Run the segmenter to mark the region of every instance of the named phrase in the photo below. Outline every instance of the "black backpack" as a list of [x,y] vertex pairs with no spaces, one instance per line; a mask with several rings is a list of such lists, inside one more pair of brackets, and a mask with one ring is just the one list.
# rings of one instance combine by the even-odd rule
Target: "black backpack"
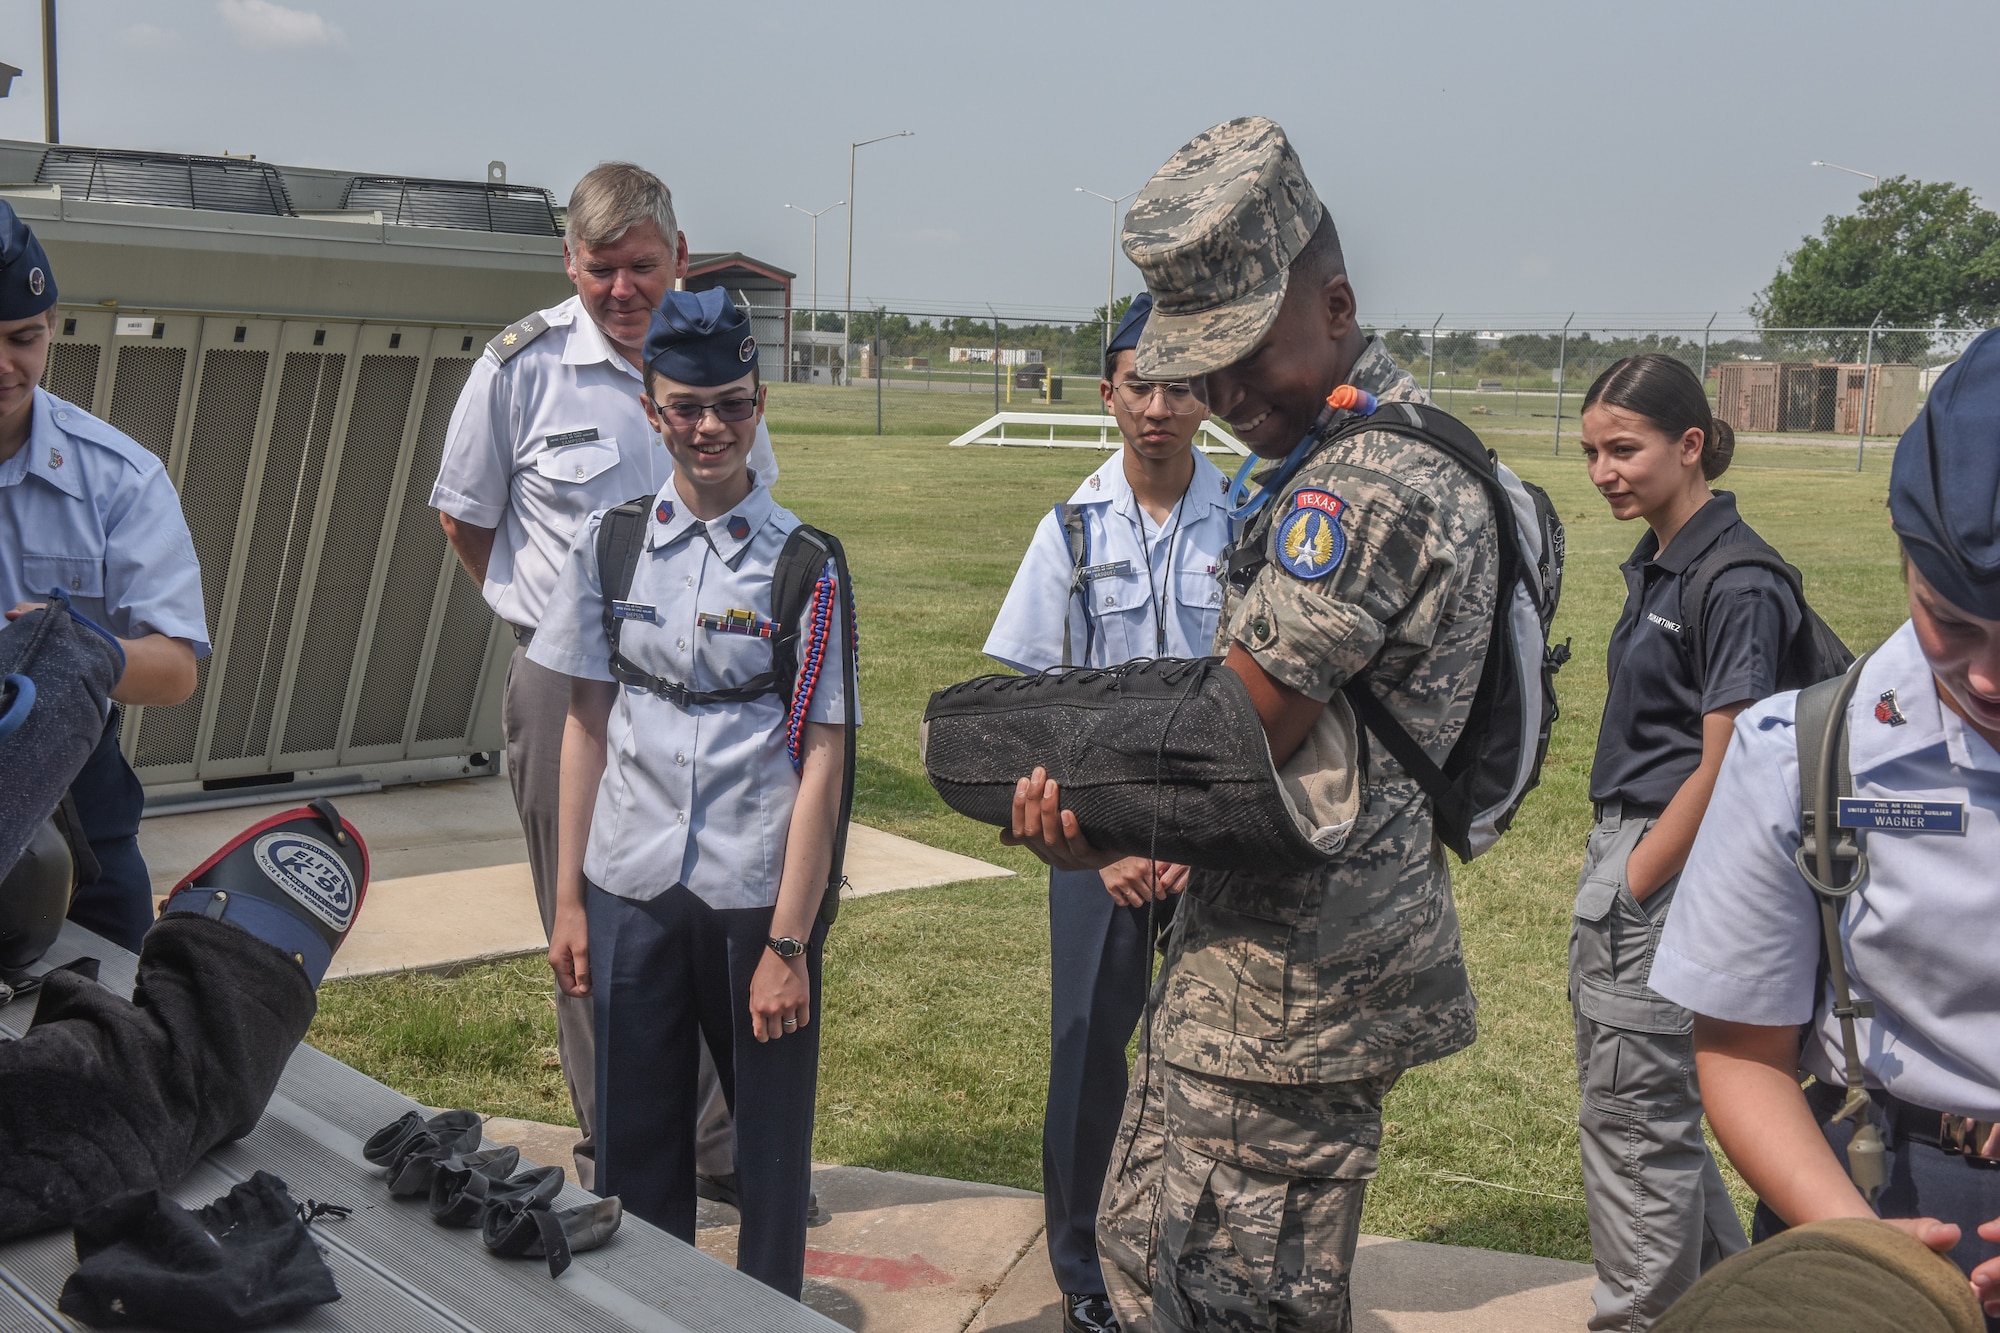
[[1804,598],[1802,574],[1761,538],[1730,545],[1699,563],[1683,584],[1681,594],[1682,640],[1691,649],[1696,681],[1705,681],[1706,669],[1705,623],[1708,598],[1715,582],[1730,570],[1747,567],[1763,568],[1777,574],[1787,583],[1802,614],[1800,626],[1779,665],[1777,691],[1800,689],[1842,675],[1855,660],[1853,653]]
[[605,512],[595,542],[604,598],[603,623],[610,650],[610,671],[618,682],[646,690],[683,708],[779,695],[790,713],[799,667],[799,648],[814,591],[828,560],[832,559],[848,614],[842,666],[846,737],[843,782],[826,888],[818,914],[829,926],[838,914],[840,889],[847,883],[842,868],[855,786],[857,717],[856,634],[851,580],[842,544],[831,534],[801,523],[788,537],[773,568],[772,619],[777,623],[770,638],[772,667],[743,684],[718,691],[698,691],[644,672],[621,653],[618,605],[627,599],[643,547],[647,520],[656,496],[646,493]]
[[[1372,415],[1352,417],[1320,447],[1369,431],[1387,431],[1420,441],[1458,462],[1483,487],[1493,511],[1499,555],[1498,590],[1481,677],[1461,736],[1442,765],[1436,763],[1358,676],[1342,687],[1363,727],[1380,741],[1432,801],[1435,835],[1464,862],[1490,849],[1508,828],[1526,795],[1538,782],[1558,709],[1553,678],[1570,656],[1569,644],[1551,645],[1547,636],[1559,603],[1565,550],[1565,530],[1546,492],[1507,469],[1467,425],[1434,405],[1405,402],[1382,402]],[[1228,575],[1241,588],[1265,562],[1263,530],[1255,526],[1240,539]]]

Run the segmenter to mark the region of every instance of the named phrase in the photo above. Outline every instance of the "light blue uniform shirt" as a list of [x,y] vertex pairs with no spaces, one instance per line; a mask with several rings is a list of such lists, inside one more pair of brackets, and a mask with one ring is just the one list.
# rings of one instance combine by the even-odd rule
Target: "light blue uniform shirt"
[[[1917,1105],[1990,1119],[2000,1118],[2000,971],[1993,944],[2000,905],[2000,753],[1941,703],[1912,626],[1906,622],[1865,665],[1847,720],[1856,797],[1963,805],[1964,833],[1866,829],[1858,833],[1868,858],[1868,877],[1844,908],[1842,931],[1854,997],[1875,1002],[1874,1017],[1856,1020],[1867,1082]],[[1839,1025],[1820,977],[1823,948],[1817,902],[1792,859],[1801,839],[1793,692],[1756,704],[1742,714],[1666,923],[1651,974],[1652,989],[1698,1014],[1746,1024],[1789,1026],[1817,1020],[1817,1039],[1806,1044],[1803,1065],[1824,1081],[1843,1082]]]
[[[540,313],[549,328],[503,361],[490,344],[474,365],[453,411],[430,503],[458,521],[497,530],[482,592],[494,612],[512,624],[535,629],[557,584],[575,534],[587,516],[659,489],[672,473],[671,457],[651,426],[641,402],[642,375],[596,327],[577,296]],[[766,427],[760,419],[749,465],[766,485],[776,484],[777,468]]]
[[210,652],[199,569],[181,504],[161,462],[141,445],[82,409],[37,388],[34,394],[29,439],[0,470],[0,611],[24,601],[46,601],[52,588],[64,589],[76,611],[122,638],[134,639],[155,633],[189,641],[199,659]]
[[[679,883],[718,910],[774,905],[799,781],[787,754],[783,696],[683,707],[629,684],[620,688],[607,724],[607,766],[595,802],[584,871],[605,892],[640,901],[654,899]],[[670,480],[658,493],[627,601],[655,607],[655,621],[625,619],[620,629],[621,653],[644,672],[708,692],[741,685],[773,666],[769,639],[698,626],[698,615],[744,610],[770,620],[774,564],[798,520],[758,484],[730,513],[706,523],[691,518]],[[595,544],[602,512],[585,520],[529,650],[532,662],[577,678],[612,681]],[[845,590],[839,590],[819,679],[806,714],[808,721],[844,723]],[[741,538],[730,535],[736,516],[748,526]]]
[[1141,658],[1206,656],[1212,653],[1222,601],[1222,554],[1230,539],[1226,477],[1197,449],[1189,488],[1164,523],[1157,524],[1141,509],[1126,477],[1122,448],[1080,484],[1068,502],[1083,506],[1086,578],[1079,593],[1070,594],[1074,564],[1057,512],[1044,514],[985,644],[984,653],[1017,670],[1032,673],[1062,664],[1064,607],[1069,617],[1074,666],[1105,666]]

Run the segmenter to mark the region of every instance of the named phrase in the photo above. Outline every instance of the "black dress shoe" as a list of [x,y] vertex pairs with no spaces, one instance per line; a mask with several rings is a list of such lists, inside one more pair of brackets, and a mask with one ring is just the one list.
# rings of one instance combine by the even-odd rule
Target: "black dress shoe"
[[[698,1198],[724,1204],[740,1210],[740,1200],[735,1172],[726,1175],[714,1176],[697,1174],[695,1191]],[[807,1214],[808,1227],[817,1227],[831,1220],[831,1214],[822,1208],[815,1191],[809,1191]]]
[[1064,1294],[1063,1299],[1065,1333],[1118,1333],[1120,1326],[1107,1295],[1097,1294]]

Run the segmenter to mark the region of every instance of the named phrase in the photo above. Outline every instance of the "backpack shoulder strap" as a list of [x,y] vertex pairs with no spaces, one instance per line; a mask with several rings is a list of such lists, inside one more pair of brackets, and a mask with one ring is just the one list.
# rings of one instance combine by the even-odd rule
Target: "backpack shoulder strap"
[[[1088,560],[1088,545],[1083,505],[1066,502],[1057,505],[1054,511],[1065,539],[1071,563],[1071,576],[1063,611],[1063,638],[1061,664],[1065,668],[1074,665],[1070,608],[1083,591]],[[1091,626],[1088,597],[1082,597],[1080,603],[1083,610],[1086,637],[1084,657],[1088,662],[1091,647]]]
[[1815,894],[1820,913],[1826,974],[1834,992],[1833,1011],[1841,1026],[1846,1100],[1832,1120],[1853,1118],[1857,1127],[1847,1150],[1850,1177],[1871,1205],[1886,1182],[1885,1146],[1866,1113],[1871,1103],[1860,1058],[1856,1018],[1873,1016],[1873,1003],[1853,999],[1839,930],[1846,899],[1865,881],[1867,858],[1855,841],[1853,829],[1839,825],[1837,799],[1853,794],[1846,725],[1848,708],[1870,652],[1857,661],[1846,673],[1801,690],[1796,703],[1795,737],[1800,775],[1801,844],[1794,860]]
[[652,493],[635,497],[605,512],[596,535],[596,556],[602,594],[602,623],[610,651],[612,674],[621,679],[620,668],[632,669],[620,650],[620,627],[623,619],[616,614],[617,605],[627,600],[643,547],[648,513],[654,498]]
[[1735,543],[1699,562],[1683,583],[1680,598],[1683,641],[1692,649],[1696,680],[1703,681],[1706,675],[1706,613],[1710,591],[1722,575],[1739,568],[1752,567],[1769,570],[1785,581],[1802,612],[1806,607],[1801,573],[1764,541],[1759,540]]
[[841,890],[845,884],[844,860],[855,787],[858,698],[856,630],[850,576],[842,544],[831,534],[802,523],[789,535],[773,570],[772,617],[780,622],[772,640],[773,668],[789,718],[797,710],[796,689],[801,644],[808,642],[813,597],[829,560],[834,565],[839,611],[829,607],[828,614],[842,614],[843,646],[841,665],[846,742],[843,748],[843,778],[826,886],[820,903],[819,918],[830,926],[838,915]]

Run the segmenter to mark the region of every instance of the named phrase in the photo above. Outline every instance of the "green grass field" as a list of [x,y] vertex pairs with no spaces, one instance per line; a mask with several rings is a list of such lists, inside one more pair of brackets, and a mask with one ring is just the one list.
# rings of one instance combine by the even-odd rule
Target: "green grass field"
[[[885,895],[848,903],[829,941],[816,1153],[825,1160],[1038,1188],[1048,1000],[1046,896],[1036,862],[999,846],[995,832],[951,814],[927,787],[916,758],[916,724],[930,691],[991,668],[978,651],[1036,521],[1103,458],[1096,451],[941,447],[992,409],[975,396],[890,394],[889,435],[875,438],[873,392],[772,385],[770,419],[784,467],[778,497],[806,519],[842,536],[852,558],[860,613],[864,709],[856,816],[878,827],[1015,868],[1022,878]],[[1569,565],[1557,638],[1570,637],[1576,655],[1558,682],[1562,708],[1543,782],[1498,850],[1453,873],[1467,956],[1481,1004],[1481,1038],[1471,1050],[1407,1074],[1389,1099],[1382,1171],[1363,1222],[1369,1232],[1578,1259],[1589,1257],[1573,1121],[1578,1106],[1564,968],[1569,911],[1588,823],[1587,772],[1604,695],[1604,650],[1624,593],[1617,567],[1642,532],[1614,522],[1588,485],[1568,422],[1562,458],[1550,456],[1552,421],[1495,413],[1466,416],[1512,466],[1553,494],[1569,533]],[[313,1043],[422,1100],[548,1120],[566,1121],[544,965],[532,960],[459,974],[340,983],[326,987]],[[1860,476],[1850,446],[1743,443],[1727,480],[1748,519],[1806,572],[1812,602],[1857,650],[1883,639],[1905,616],[1885,504],[1889,449],[1872,447]]]

